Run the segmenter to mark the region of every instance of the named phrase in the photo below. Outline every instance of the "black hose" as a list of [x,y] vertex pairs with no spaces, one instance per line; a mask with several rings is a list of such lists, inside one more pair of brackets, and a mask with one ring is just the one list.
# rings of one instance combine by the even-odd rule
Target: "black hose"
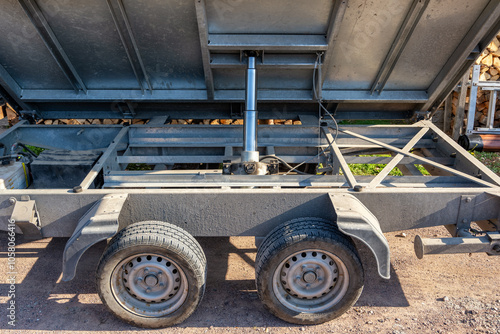
[[23,148],[35,158],[36,158],[39,156],[35,153],[25,145],[21,143],[17,143],[17,145],[22,147]]

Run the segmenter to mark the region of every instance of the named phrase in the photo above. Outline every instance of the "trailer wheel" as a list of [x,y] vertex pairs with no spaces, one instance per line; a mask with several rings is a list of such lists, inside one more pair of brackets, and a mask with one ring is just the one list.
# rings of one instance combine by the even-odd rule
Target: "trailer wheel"
[[111,240],[100,261],[97,271],[97,284],[99,296],[103,302],[114,315],[126,322],[139,327],[156,328],[171,326],[182,322],[192,314],[200,302],[204,294],[206,278],[206,258],[200,245],[190,234],[178,227],[164,222],[148,221],[133,224],[123,229]]
[[319,324],[337,318],[348,310],[357,300],[362,292],[364,281],[363,268],[356,250],[351,240],[340,232],[332,223],[322,219],[314,218],[302,218],[292,220],[274,229],[264,241],[259,249],[256,260],[256,283],[259,296],[265,306],[272,314],[285,321],[297,324]]

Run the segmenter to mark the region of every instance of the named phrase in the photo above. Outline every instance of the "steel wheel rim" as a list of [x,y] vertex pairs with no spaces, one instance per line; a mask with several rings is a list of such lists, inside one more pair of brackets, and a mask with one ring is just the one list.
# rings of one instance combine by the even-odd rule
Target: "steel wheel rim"
[[297,312],[314,313],[322,312],[329,309],[338,303],[346,294],[349,284],[349,275],[345,264],[336,256],[329,252],[317,249],[307,249],[292,254],[279,263],[275,271],[273,277],[273,291],[279,302],[289,309]]
[[111,290],[114,297],[118,304],[128,311],[139,316],[150,317],[161,317],[174,312],[181,307],[187,297],[188,291],[188,284],[186,276],[182,269],[177,263],[162,255],[154,254],[137,254],[129,257],[121,261],[114,269],[111,278]]

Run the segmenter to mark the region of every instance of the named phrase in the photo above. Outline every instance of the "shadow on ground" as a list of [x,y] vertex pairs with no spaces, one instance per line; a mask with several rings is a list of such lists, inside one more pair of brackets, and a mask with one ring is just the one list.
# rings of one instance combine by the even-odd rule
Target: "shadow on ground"
[[[76,278],[70,282],[60,282],[62,255],[67,239],[53,239],[29,243],[23,242],[21,236],[18,241],[16,256],[18,271],[23,274],[16,287],[17,323],[15,329],[50,330],[124,331],[137,329],[114,318],[101,303],[97,295],[95,285],[95,270],[106,243],[99,243],[87,251],[82,258],[79,265]],[[274,317],[265,310],[258,298],[255,288],[253,269],[256,251],[251,240],[246,242],[244,247],[237,246],[228,238],[199,238],[200,243],[205,250],[208,262],[208,277],[205,297],[196,312],[178,327],[184,328],[195,327],[220,327],[293,326]],[[360,253],[365,269],[365,289],[356,306],[404,307],[408,305],[396,273],[391,269],[391,280],[384,280],[378,276],[373,257],[364,245],[359,244]],[[1,268],[0,298],[4,304],[0,304],[3,310],[6,306],[8,287],[5,275],[6,270]],[[0,231],[0,264],[6,268],[7,264],[6,233]],[[4,317],[1,318],[0,329],[14,329],[7,324]]]

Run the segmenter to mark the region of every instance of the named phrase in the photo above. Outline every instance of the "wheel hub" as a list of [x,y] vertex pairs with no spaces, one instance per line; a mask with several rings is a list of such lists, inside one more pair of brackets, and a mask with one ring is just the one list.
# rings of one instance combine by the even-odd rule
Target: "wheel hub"
[[281,272],[282,279],[281,283],[284,289],[293,297],[304,299],[316,299],[326,294],[335,287],[338,276],[338,269],[331,257],[319,251],[307,251],[296,254],[287,259],[282,267]]
[[152,275],[147,275],[145,279],[144,280],[145,284],[149,286],[149,287],[153,287],[158,284],[158,279],[156,275],[154,275],[150,274]]
[[316,273],[312,271],[307,271],[303,276],[303,280],[307,283],[312,283],[316,281],[317,277]]
[[278,300],[289,308],[298,312],[320,312],[339,302],[345,294],[349,281],[347,271],[342,261],[336,256],[326,251],[313,249],[310,249],[298,252],[291,255],[281,262],[278,266],[273,277],[274,281],[274,289]]
[[144,315],[148,314],[153,311],[146,311],[146,308],[151,308],[151,305],[156,305],[163,310],[165,310],[184,301],[187,293],[185,288],[186,280],[185,276],[174,262],[161,256],[144,254],[132,257],[122,262],[121,267],[121,275],[117,275],[117,281],[115,281],[115,290],[120,292],[120,285],[123,289],[119,296],[122,303],[137,311],[145,308]]

